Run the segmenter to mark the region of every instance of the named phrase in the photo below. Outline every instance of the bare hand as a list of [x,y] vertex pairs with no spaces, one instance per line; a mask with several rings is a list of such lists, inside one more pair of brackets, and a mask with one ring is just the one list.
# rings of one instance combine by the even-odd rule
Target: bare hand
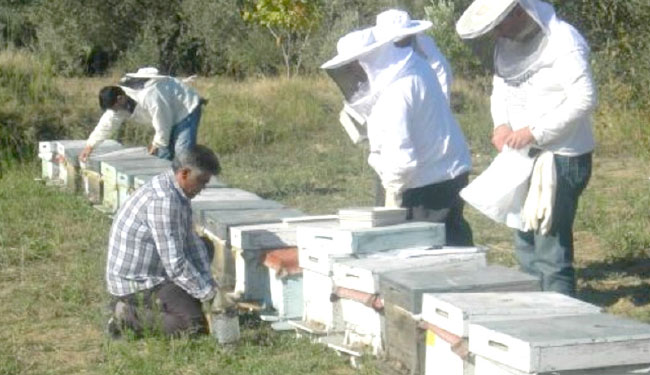
[[492,143],[497,150],[498,150],[500,153],[506,140],[513,132],[509,125],[504,124],[497,127],[493,130]]
[[87,145],[82,151],[79,156],[79,160],[82,162],[86,162],[87,160],[87,159],[91,153],[93,148],[92,147]]
[[529,127],[526,127],[513,132],[509,135],[505,141],[506,145],[513,149],[520,149],[530,144],[535,140],[531,132]]
[[152,144],[150,144],[148,148],[148,153],[151,155],[156,155],[157,151],[158,151],[158,147]]

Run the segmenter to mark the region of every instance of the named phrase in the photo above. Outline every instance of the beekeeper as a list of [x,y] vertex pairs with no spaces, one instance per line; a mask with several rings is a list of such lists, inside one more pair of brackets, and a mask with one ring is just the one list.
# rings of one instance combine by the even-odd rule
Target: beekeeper
[[113,314],[108,323],[107,331],[114,338],[121,336],[127,328],[137,335],[159,330],[168,335],[208,333],[208,324],[203,313],[203,305],[209,305],[220,291],[212,275],[210,267],[213,255],[193,229],[192,222],[191,201],[203,188],[212,176],[221,172],[217,156],[208,147],[196,145],[179,153],[172,162],[172,169],[155,177],[132,194],[118,212],[113,222],[109,237],[106,266],[106,281],[108,291],[112,298]]
[[523,270],[541,277],[544,290],[556,291],[570,295],[575,294],[575,272],[573,266],[573,237],[572,228],[579,198],[590,177],[594,141],[591,116],[596,104],[596,94],[589,64],[589,45],[575,28],[557,17],[551,4],[538,0],[474,0],[457,23],[457,31],[462,38],[476,38],[491,32],[496,39],[494,58],[495,71],[491,99],[491,109],[494,125],[492,143],[500,152],[506,145],[515,150],[527,147],[551,152],[555,175],[555,200],[549,207],[551,223],[546,234],[534,230],[516,231],[515,242],[516,253]]
[[95,128],[88,138],[86,146],[80,155],[80,160],[85,161],[95,147],[103,141],[110,138],[126,119],[133,119],[136,123],[151,124],[155,131],[154,137],[148,148],[149,153],[164,159],[172,160],[175,154],[196,144],[197,133],[201,115],[201,107],[204,102],[195,90],[176,78],[159,74],[156,68],[149,67],[140,69],[135,73],[127,73],[117,86],[108,86],[101,89],[99,93],[99,105],[104,112]]
[[408,207],[411,219],[426,220],[446,223],[447,243],[455,245],[472,245],[471,229],[463,217],[463,202],[458,195],[459,190],[467,184],[471,163],[470,154],[464,137],[454,117],[435,73],[427,63],[413,48],[413,36],[431,27],[431,22],[411,20],[407,12],[393,9],[379,14],[374,27],[352,32],[341,38],[337,45],[337,55],[322,65],[322,69],[334,69],[357,60],[369,79],[369,96],[372,100],[367,113],[368,138],[370,145],[369,163],[378,174],[386,191],[385,205],[389,207]]

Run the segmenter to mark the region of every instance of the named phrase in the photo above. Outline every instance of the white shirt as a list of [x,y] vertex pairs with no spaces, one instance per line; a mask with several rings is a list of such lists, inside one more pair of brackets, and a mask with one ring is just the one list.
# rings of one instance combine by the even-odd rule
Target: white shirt
[[[522,83],[518,85],[506,83],[501,77],[495,75],[493,81],[493,89],[491,97],[491,111],[495,127],[504,124],[509,124],[513,130],[529,127],[537,145],[543,149],[563,156],[575,156],[590,152],[594,149],[595,145],[592,128],[591,116],[597,102],[595,89],[589,64],[589,52],[587,48],[569,48],[563,47],[551,49],[546,53],[554,55],[548,61]],[[559,21],[553,30],[555,40],[568,40],[574,37],[575,30],[569,24]]]
[[464,137],[450,109],[439,83],[430,66],[417,54],[413,54],[402,70],[383,88],[368,118],[368,134],[370,146],[369,164],[377,171],[385,188],[400,192],[410,188],[415,188],[452,179],[471,169],[471,157]]
[[133,114],[123,111],[106,110],[103,114],[87,141],[87,145],[94,147],[104,140],[109,139],[125,120],[129,117],[135,121],[143,124],[150,123],[156,131],[152,142],[155,147],[164,147],[168,145],[173,126],[180,122],[192,112],[200,104],[200,98],[197,92],[172,76],[159,79],[150,79],[142,89],[133,89],[121,86],[125,93],[137,103]]

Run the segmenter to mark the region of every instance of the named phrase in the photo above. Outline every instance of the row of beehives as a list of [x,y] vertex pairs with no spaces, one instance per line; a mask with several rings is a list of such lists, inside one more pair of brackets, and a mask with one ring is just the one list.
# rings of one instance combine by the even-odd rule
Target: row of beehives
[[289,323],[302,333],[356,359],[366,352],[384,358],[392,367],[411,374],[478,374],[483,375],[516,374],[630,374],[650,370],[650,325],[601,313],[600,308],[560,294],[539,291],[539,280],[516,270],[486,263],[485,252],[479,248],[444,247],[444,225],[429,223],[412,223],[369,229],[342,229],[338,227],[302,226],[297,229],[298,262],[302,269],[303,297],[302,320]]
[[[306,216],[277,202],[263,199],[254,194],[213,181],[192,203],[196,226],[215,246],[213,271],[222,286],[232,288],[242,301],[256,302],[266,312],[274,310],[275,327],[291,326],[299,332],[355,358],[366,352],[385,358],[395,368],[415,374],[622,374],[643,373],[638,365],[650,362],[650,326],[600,313],[597,307],[557,294],[539,292],[539,280],[514,270],[486,264],[484,249],[444,247],[444,228],[441,224],[421,223],[397,223],[396,211],[377,209],[342,210],[338,216]],[[155,175],[169,168],[169,163],[147,155],[144,148],[124,148],[115,142],[104,142],[84,164],[76,161],[85,141],[55,141],[40,143],[39,155],[43,161],[43,178],[83,194],[105,211],[114,212],[132,191]]]

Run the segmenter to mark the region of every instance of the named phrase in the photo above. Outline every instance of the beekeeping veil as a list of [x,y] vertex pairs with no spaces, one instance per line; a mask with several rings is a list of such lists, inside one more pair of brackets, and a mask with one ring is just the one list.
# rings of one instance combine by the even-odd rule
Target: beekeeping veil
[[321,66],[336,83],[344,95],[346,104],[351,107],[365,117],[369,114],[377,94],[404,65],[413,52],[412,48],[400,48],[391,43],[421,32],[429,28],[432,24],[427,21],[411,20],[407,12],[392,9],[381,13],[377,17],[376,25],[365,29],[354,31],[342,37],[337,44],[337,55]]
[[573,28],[567,29],[567,24],[557,18],[552,5],[539,0],[475,0],[468,8],[456,24],[457,33],[464,39],[476,38],[491,31],[505,19],[518,4],[539,27],[538,32],[522,40],[518,40],[501,37],[497,38],[495,46],[494,59],[495,73],[510,83],[519,84],[543,67],[551,63],[562,53],[570,50],[581,49],[588,49],[586,42]]

